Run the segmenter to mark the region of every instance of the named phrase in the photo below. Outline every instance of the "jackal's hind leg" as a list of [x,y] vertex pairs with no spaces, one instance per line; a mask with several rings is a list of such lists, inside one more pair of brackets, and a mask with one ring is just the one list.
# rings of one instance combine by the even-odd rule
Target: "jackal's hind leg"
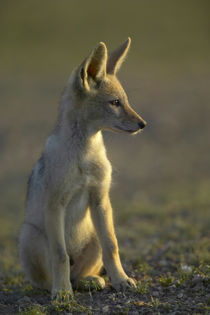
[[52,279],[50,262],[49,257],[49,251],[46,237],[35,225],[25,223],[21,231],[19,247],[20,257],[22,267],[26,274],[29,280],[37,287],[44,289],[50,290],[52,285]]
[[90,289],[103,289],[105,286],[105,282],[103,278],[99,276],[103,265],[102,260],[101,248],[96,237],[93,237],[89,243],[85,247],[82,251],[80,255],[74,260],[74,264],[71,269],[71,281],[75,289],[89,290]]

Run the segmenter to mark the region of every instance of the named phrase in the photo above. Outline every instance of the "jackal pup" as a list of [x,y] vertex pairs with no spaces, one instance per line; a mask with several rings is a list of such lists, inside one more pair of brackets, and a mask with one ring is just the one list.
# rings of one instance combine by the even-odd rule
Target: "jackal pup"
[[109,195],[111,176],[111,166],[106,154],[101,131],[105,129],[133,134],[144,128],[146,123],[130,106],[126,95],[116,76],[116,74],[127,54],[131,41],[129,37],[125,42],[108,57],[106,45],[101,41],[85,60],[71,75],[62,98],[58,119],[55,128],[47,140],[42,156],[36,164],[29,179],[27,196],[25,221],[22,228],[19,247],[22,266],[25,272],[34,285],[51,290],[52,298],[57,297],[62,292],[68,295],[73,294],[71,282],[74,286],[79,286],[86,280],[102,288],[105,286],[105,280],[99,275],[103,265],[115,290],[122,290],[128,287],[135,287],[135,281],[126,275],[121,265],[117,241],[114,229],[112,211]]

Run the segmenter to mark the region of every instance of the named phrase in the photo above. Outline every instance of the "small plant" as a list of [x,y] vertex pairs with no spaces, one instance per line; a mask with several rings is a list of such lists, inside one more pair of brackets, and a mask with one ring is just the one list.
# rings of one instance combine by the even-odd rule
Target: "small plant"
[[141,281],[137,283],[136,290],[139,294],[146,294],[149,290],[149,283],[145,281]]
[[185,283],[191,279],[195,273],[192,267],[186,265],[182,265],[179,271],[179,278],[177,282],[178,287],[180,285],[181,285]]
[[160,300],[157,298],[154,299],[151,295],[151,304],[150,304],[152,308],[153,308],[157,309],[161,304]]
[[88,291],[90,292],[91,290],[100,291],[101,289],[101,288],[98,282],[92,279],[87,279],[89,280],[81,280],[79,284],[79,289],[84,291]]
[[51,305],[48,308],[49,311],[64,312],[84,313],[88,314],[92,314],[91,310],[88,308],[82,305],[78,304],[78,303],[73,296],[68,295],[70,294],[63,293],[61,290],[58,295],[56,299],[57,300],[52,301]]
[[46,307],[44,307],[38,304],[34,304],[34,305],[26,307],[24,310],[19,310],[19,315],[47,315]]
[[161,286],[166,287],[167,287],[173,284],[174,282],[174,277],[170,276],[166,276],[162,275],[159,279],[160,280],[158,280],[161,285]]

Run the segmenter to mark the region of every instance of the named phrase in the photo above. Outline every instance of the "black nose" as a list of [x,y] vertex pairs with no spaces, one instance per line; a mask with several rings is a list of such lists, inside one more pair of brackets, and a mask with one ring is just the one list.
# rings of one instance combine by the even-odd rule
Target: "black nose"
[[144,121],[140,121],[138,124],[140,129],[142,129],[146,126],[146,122]]

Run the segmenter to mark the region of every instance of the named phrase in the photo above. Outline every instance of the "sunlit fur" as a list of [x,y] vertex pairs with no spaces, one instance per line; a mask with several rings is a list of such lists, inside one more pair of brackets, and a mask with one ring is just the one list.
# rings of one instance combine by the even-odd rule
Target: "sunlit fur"
[[[72,284],[79,285],[82,279],[95,280],[102,289],[105,285],[104,279],[100,275],[101,268],[104,266],[114,288],[120,290],[130,286],[135,286],[135,282],[125,274],[120,261],[117,240],[115,234],[109,193],[111,180],[111,165],[107,157],[101,131],[107,129],[122,132],[135,133],[140,130],[139,123],[145,124],[142,118],[130,107],[126,94],[115,75],[126,55],[130,44],[130,38],[108,58],[106,47],[104,43],[100,43],[77,69],[72,73],[62,98],[57,122],[53,131],[47,140],[41,157],[35,166],[29,179],[26,206],[25,220],[21,232],[19,245],[21,264],[26,274],[35,286],[51,290],[53,299],[61,290],[72,295]],[[118,108],[109,103],[114,99],[119,99],[121,104]]]

